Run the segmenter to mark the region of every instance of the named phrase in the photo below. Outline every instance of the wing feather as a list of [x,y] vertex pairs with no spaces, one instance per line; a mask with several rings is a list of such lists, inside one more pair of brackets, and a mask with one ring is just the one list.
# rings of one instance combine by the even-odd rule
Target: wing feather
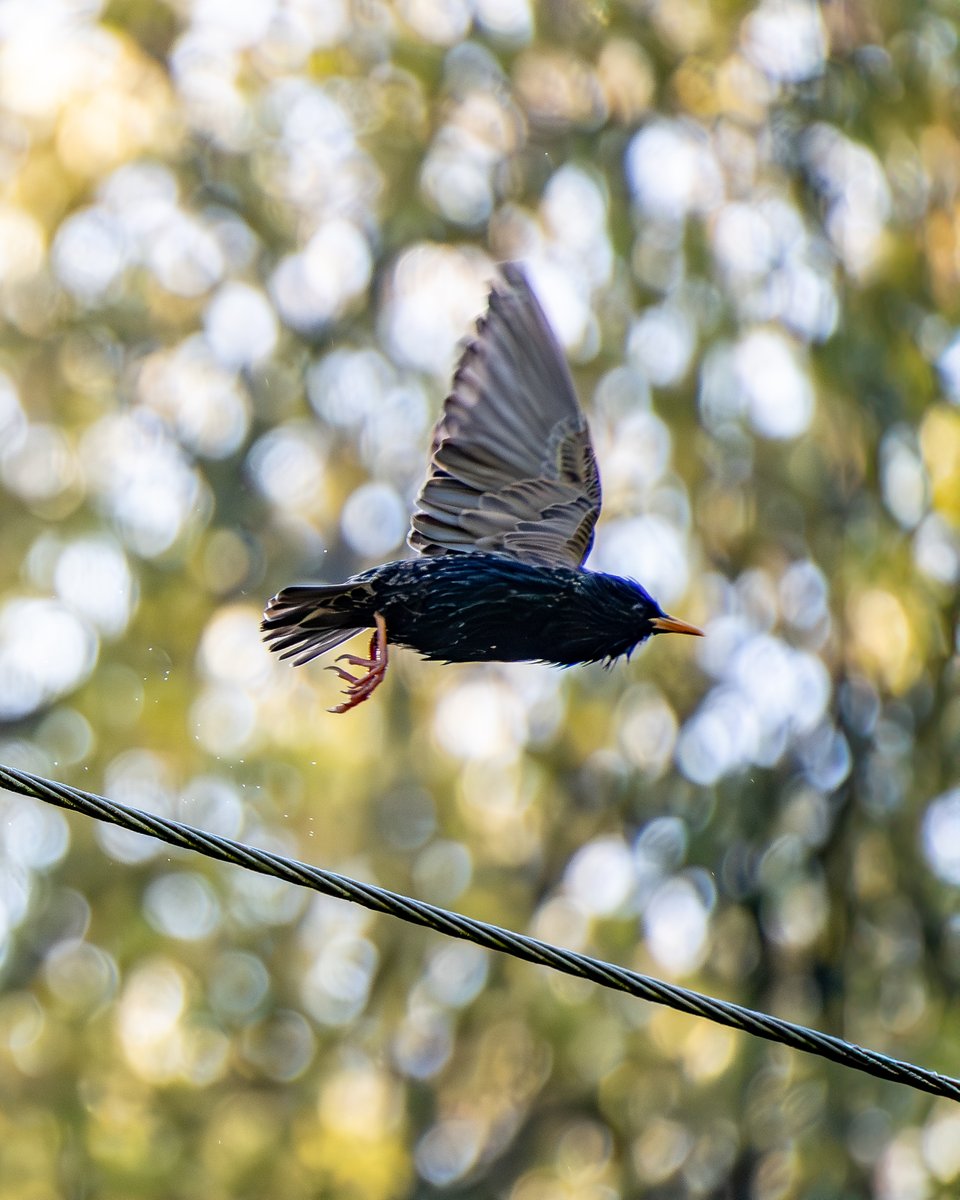
[[504,282],[492,290],[487,314],[478,321],[476,336],[466,346],[434,434],[429,471],[416,505],[407,542],[424,555],[481,550],[508,554],[524,561],[552,565],[580,566],[589,551],[601,502],[599,475],[586,421],[578,401],[564,355],[521,267],[509,263],[502,268]]

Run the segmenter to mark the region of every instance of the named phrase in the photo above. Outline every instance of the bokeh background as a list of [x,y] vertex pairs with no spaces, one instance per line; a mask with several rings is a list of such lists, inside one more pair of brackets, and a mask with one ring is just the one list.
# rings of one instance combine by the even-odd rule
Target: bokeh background
[[[0,760],[813,1025],[952,1074],[960,1074],[960,689],[956,661],[960,536],[960,177],[958,12],[949,2],[620,0],[5,0],[0,13]],[[947,1197],[960,1182],[960,1109],[944,1103],[89,822],[5,793],[0,798],[0,1197],[188,1198],[615,1197]],[[706,640],[661,639],[615,669],[429,665],[401,652],[373,703],[337,718],[334,676],[273,661],[257,635],[263,601],[287,581],[337,578],[402,553],[407,517],[455,355],[500,259],[524,260],[571,359],[603,471],[605,506],[591,565],[638,577],[667,608],[707,629]]]

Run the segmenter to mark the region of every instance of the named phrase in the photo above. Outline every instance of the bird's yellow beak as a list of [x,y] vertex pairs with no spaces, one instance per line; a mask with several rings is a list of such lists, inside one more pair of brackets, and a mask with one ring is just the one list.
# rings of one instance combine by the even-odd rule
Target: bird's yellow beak
[[651,623],[655,631],[683,634],[701,637],[705,636],[704,632],[699,628],[670,616],[654,618]]

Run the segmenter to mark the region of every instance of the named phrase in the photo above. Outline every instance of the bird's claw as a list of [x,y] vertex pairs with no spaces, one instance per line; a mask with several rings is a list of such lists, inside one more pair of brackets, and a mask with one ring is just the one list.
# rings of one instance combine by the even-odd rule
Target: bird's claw
[[367,658],[351,654],[339,655],[335,663],[346,661],[349,665],[365,669],[366,673],[358,676],[352,674],[344,668],[334,665],[327,667],[349,685],[343,690],[348,699],[328,711],[332,713],[343,713],[355,707],[367,699],[383,680],[388,666],[388,649],[385,620],[380,613],[375,613],[376,628],[371,638]]
[[340,679],[354,685],[360,681],[360,679],[346,670],[335,665],[329,665],[324,669],[336,673]]
[[[366,658],[348,653],[342,654],[335,659],[335,662],[347,661],[351,666],[370,668],[377,664],[379,660],[374,652],[375,646],[370,651],[370,656]],[[342,675],[352,678],[348,673],[339,668],[328,668],[338,670]]]

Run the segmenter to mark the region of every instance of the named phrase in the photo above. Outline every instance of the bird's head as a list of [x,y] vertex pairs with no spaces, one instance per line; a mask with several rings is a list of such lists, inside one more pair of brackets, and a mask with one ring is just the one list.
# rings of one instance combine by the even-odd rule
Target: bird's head
[[631,579],[630,584],[633,592],[632,603],[634,618],[644,630],[643,638],[660,633],[677,633],[700,637],[705,636],[703,631],[695,626],[665,613],[661,607],[646,591],[641,585]]

